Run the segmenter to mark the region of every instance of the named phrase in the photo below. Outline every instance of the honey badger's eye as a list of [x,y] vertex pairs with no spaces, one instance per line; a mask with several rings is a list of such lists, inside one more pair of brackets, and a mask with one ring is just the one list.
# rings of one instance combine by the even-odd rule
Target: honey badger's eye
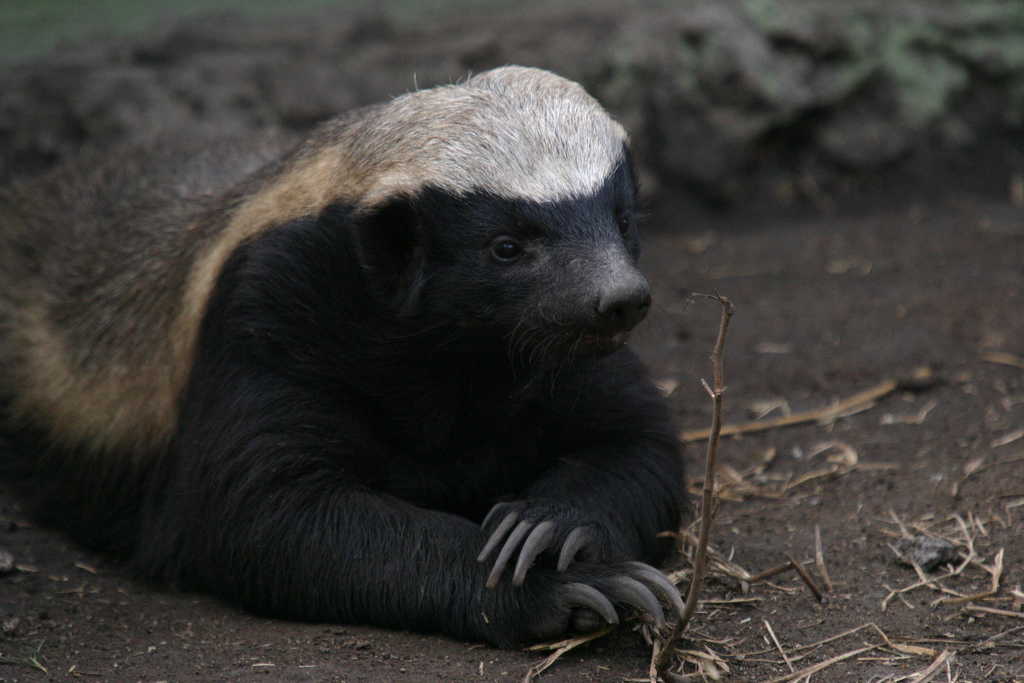
[[620,209],[616,211],[616,221],[620,234],[625,235],[628,233],[632,223],[633,215],[631,211],[627,209]]
[[513,238],[503,237],[496,240],[491,247],[491,252],[493,256],[497,261],[506,263],[515,260],[524,253],[523,246]]

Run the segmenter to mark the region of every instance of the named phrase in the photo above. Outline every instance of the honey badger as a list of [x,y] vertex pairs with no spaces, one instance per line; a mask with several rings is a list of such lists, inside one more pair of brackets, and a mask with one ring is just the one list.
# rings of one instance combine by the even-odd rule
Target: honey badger
[[542,70],[506,66],[457,84],[416,92],[330,120],[294,148],[277,139],[174,145],[85,157],[0,201],[0,457],[5,477],[37,514],[87,544],[120,557],[143,576],[217,594],[258,613],[302,620],[362,623],[448,634],[505,647],[602,626],[635,606],[661,622],[665,606],[681,608],[679,593],[652,565],[664,561],[671,543],[658,533],[677,529],[685,509],[681,455],[665,405],[624,341],[650,308],[650,287],[637,269],[636,189],[626,133],[580,86]]

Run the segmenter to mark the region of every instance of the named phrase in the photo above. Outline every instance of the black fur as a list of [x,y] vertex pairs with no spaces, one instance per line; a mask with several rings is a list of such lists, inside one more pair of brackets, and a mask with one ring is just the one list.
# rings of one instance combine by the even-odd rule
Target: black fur
[[[640,247],[632,217],[634,188],[625,165],[596,195],[542,205],[479,193],[458,198],[431,187],[366,214],[342,205],[278,226],[241,246],[226,264],[208,306],[173,448],[119,491],[107,492],[107,508],[123,518],[115,546],[141,574],[216,593],[259,613],[299,619],[365,623],[443,633],[508,646],[563,634],[579,621],[579,605],[568,598],[570,583],[585,583],[612,597],[617,577],[629,573],[629,561],[661,562],[671,547],[658,533],[677,529],[685,506],[681,454],[665,406],[632,352],[617,345],[645,311],[650,292],[633,267]],[[506,577],[490,589],[484,586],[491,568],[475,559],[499,519],[480,528],[485,514],[500,501],[510,501],[523,519],[554,521],[558,543],[577,525],[591,529],[592,540],[565,572],[556,571],[553,552],[543,553],[520,587]],[[73,499],[95,524],[102,503]],[[74,473],[50,481],[84,495]],[[626,303],[598,311],[609,298]]]

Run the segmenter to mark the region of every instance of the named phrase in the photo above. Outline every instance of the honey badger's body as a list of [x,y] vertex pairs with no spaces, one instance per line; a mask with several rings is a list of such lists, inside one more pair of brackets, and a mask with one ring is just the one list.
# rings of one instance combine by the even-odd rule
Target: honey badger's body
[[[484,73],[463,85],[424,91],[335,120],[287,155],[274,140],[82,162],[0,202],[0,403],[5,427],[0,462],[37,511],[83,539],[122,554],[141,572],[218,593],[260,612],[307,619],[366,622],[450,633],[506,645],[617,619],[612,603],[658,612],[651,590],[677,605],[650,570],[628,560],[658,561],[666,550],[656,533],[676,527],[682,506],[681,463],[663,407],[632,354],[618,348],[646,310],[650,290],[634,268],[637,240],[630,216],[635,194],[622,129],[576,86],[544,72],[513,68]],[[493,569],[475,559],[490,536],[497,544],[482,554]],[[511,502],[482,524],[490,507]]]

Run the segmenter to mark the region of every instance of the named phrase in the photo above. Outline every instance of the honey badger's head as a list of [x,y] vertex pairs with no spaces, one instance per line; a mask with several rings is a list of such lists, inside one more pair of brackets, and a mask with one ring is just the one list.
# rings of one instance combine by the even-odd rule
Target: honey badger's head
[[363,261],[381,282],[387,282],[406,310],[439,321],[451,321],[478,338],[500,339],[518,353],[556,351],[584,355],[604,355],[622,346],[631,330],[645,317],[652,296],[647,282],[635,267],[640,248],[635,219],[636,190],[625,131],[579,86],[544,71],[512,67],[486,72],[461,85],[413,93],[384,107],[373,131],[367,130],[353,154],[376,159],[374,171],[360,192],[367,221],[360,235]]

